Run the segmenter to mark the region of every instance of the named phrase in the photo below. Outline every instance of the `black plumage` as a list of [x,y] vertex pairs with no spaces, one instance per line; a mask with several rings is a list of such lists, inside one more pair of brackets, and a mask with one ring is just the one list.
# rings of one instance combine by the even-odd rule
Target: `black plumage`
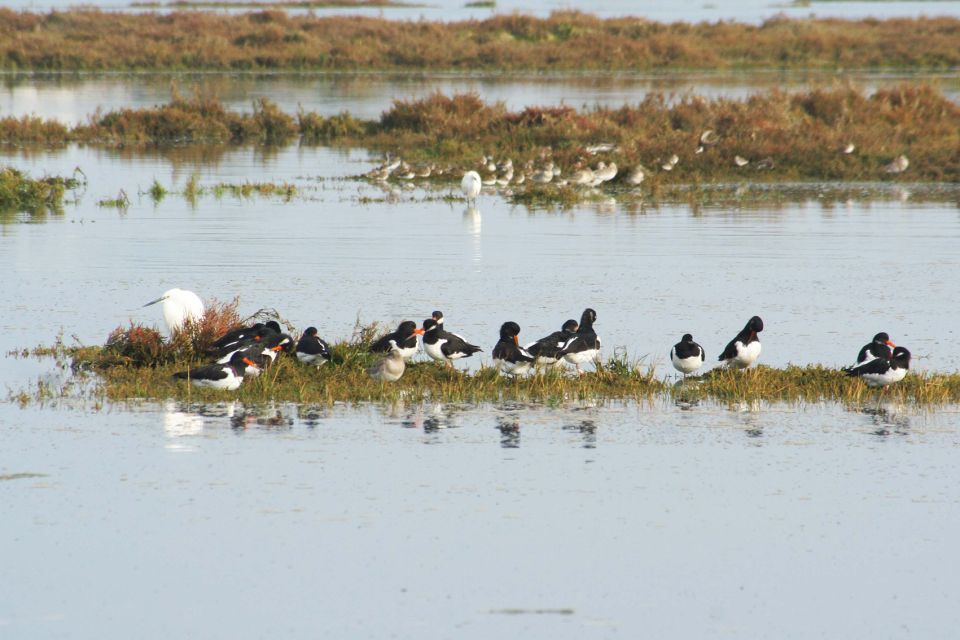
[[763,330],[763,320],[758,316],[753,316],[735,338],[729,342],[718,358],[721,362],[735,359],[739,354],[737,343],[745,347],[754,342],[759,342],[758,333]]
[[889,360],[892,356],[892,348],[897,346],[890,340],[889,335],[885,332],[880,332],[874,336],[872,342],[862,347],[857,357],[857,363],[861,363],[869,359],[876,358],[880,358]]

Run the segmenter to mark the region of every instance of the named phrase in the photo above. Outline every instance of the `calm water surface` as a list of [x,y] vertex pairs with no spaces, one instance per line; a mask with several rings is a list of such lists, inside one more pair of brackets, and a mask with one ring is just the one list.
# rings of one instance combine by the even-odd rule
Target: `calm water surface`
[[502,101],[513,111],[532,105],[568,105],[578,108],[598,105],[614,107],[640,102],[650,93],[663,93],[673,101],[689,95],[741,98],[772,88],[795,91],[809,90],[812,86],[833,87],[848,84],[867,92],[905,82],[932,82],[950,99],[960,100],[960,73],[866,73],[838,74],[817,72],[761,73],[694,73],[642,75],[631,74],[578,76],[570,75],[368,74],[265,75],[251,74],[160,74],[0,75],[0,116],[34,115],[74,124],[86,121],[94,112],[156,106],[170,101],[173,87],[188,97],[195,91],[219,97],[230,109],[250,112],[255,98],[265,97],[278,104],[286,112],[295,113],[301,108],[329,116],[346,110],[358,118],[375,119],[397,99],[420,99],[438,90],[446,94],[476,92],[489,102]]
[[684,412],[671,406],[610,405],[548,409],[525,407],[354,409],[193,407],[173,404],[95,411],[0,407],[0,496],[6,506],[0,541],[5,551],[0,620],[4,638],[125,637],[236,637],[583,637],[951,637],[960,619],[954,600],[960,581],[952,569],[957,535],[957,410],[928,414],[897,410],[870,416],[831,405],[757,407],[744,413],[705,405]]

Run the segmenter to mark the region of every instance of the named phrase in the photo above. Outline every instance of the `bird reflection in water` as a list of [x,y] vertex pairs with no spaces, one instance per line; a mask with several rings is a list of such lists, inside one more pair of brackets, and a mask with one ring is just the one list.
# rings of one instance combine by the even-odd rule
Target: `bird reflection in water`
[[565,425],[563,427],[564,431],[579,432],[582,445],[582,448],[591,449],[596,448],[596,423],[592,420],[583,420],[578,423]]
[[867,406],[861,407],[856,410],[870,417],[874,428],[871,433],[876,436],[883,437],[894,435],[898,435],[902,436],[909,435],[910,417],[901,412],[899,407],[892,405],[887,405],[881,407]]
[[482,260],[482,244],[481,240],[482,222],[482,217],[478,208],[469,206],[464,209],[463,216],[463,220],[467,227],[472,239],[472,258],[474,263],[478,268]]
[[231,426],[235,432],[241,433],[253,427],[259,427],[274,430],[291,430],[295,421],[280,409],[255,408],[244,409],[236,413],[230,420]]
[[520,448],[520,426],[519,421],[515,416],[509,415],[507,416],[499,416],[497,419],[497,428],[501,434],[500,444],[502,448]]

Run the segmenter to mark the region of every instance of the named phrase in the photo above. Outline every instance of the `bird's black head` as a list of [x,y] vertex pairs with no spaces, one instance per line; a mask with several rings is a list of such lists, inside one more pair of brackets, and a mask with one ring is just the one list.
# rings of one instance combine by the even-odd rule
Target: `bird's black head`
[[590,308],[586,308],[583,312],[581,316],[580,324],[581,328],[583,326],[590,327],[597,320],[597,315],[595,311]]
[[513,340],[520,332],[520,326],[515,322],[509,321],[502,324],[500,331],[500,338],[506,340]]
[[876,334],[873,338],[873,342],[881,343],[885,344],[890,340],[889,335],[885,332],[881,332]]
[[316,327],[310,326],[312,327],[308,327],[304,333],[304,335],[309,336],[313,336],[317,335],[318,331]]
[[435,318],[431,317],[432,318],[424,319],[422,327],[425,333],[434,330],[438,327],[438,323]]
[[438,324],[442,324],[443,320],[443,315],[442,311],[436,310],[434,311],[433,311],[431,316],[433,320],[435,320]]
[[758,316],[754,316],[747,322],[747,329],[754,332],[758,333],[762,331],[764,327],[762,319]]
[[693,339],[692,334],[687,333],[689,334],[684,334],[682,337],[681,342],[687,343],[688,342],[693,342]]
[[280,326],[277,321],[272,320],[267,322],[266,322],[264,326],[269,329],[277,333],[281,333],[282,331]]
[[569,319],[563,323],[562,327],[562,331],[571,333],[575,333],[578,329],[579,325],[575,319]]
[[417,329],[416,323],[412,321],[407,320],[402,322],[398,325],[397,332],[401,338],[405,338],[413,334]]
[[904,347],[896,347],[893,351],[891,360],[899,362],[905,364],[910,362],[911,356],[909,350]]

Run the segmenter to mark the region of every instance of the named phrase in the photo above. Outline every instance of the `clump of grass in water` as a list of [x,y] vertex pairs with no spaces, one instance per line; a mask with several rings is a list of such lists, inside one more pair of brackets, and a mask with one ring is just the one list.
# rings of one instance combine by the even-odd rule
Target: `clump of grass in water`
[[97,206],[107,208],[116,208],[124,211],[130,207],[130,200],[128,195],[122,188],[115,198],[105,198],[97,201]]
[[0,212],[21,212],[39,216],[49,211],[59,211],[62,207],[66,190],[76,190],[82,183],[76,176],[76,170],[73,177],[51,176],[35,179],[12,167],[2,167],[0,171]]

